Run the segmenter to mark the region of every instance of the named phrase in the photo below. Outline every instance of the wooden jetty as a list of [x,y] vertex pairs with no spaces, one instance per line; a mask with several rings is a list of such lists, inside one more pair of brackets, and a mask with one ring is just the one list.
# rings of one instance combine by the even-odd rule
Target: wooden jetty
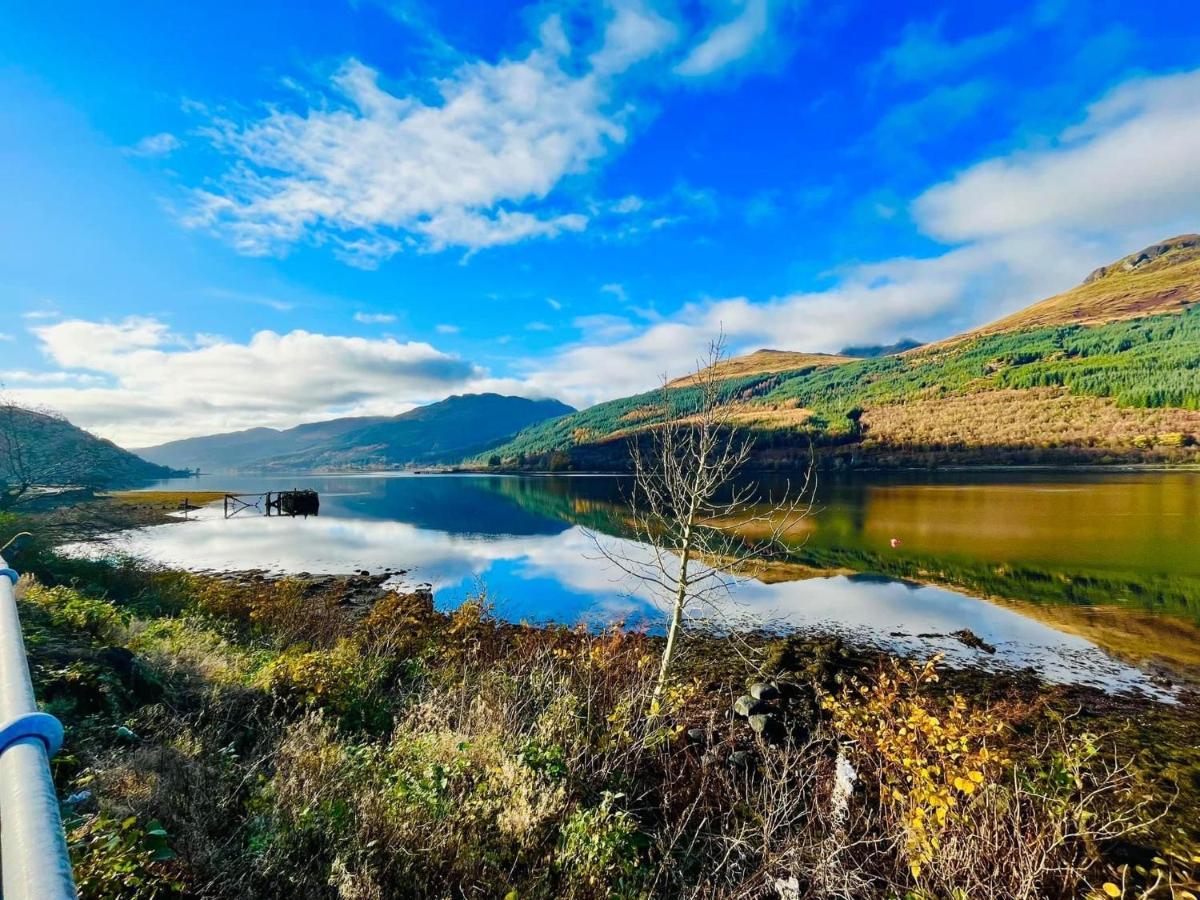
[[319,516],[319,496],[317,491],[308,489],[298,490],[294,489],[276,492],[224,494],[224,514],[226,519],[241,514],[259,514],[269,516]]

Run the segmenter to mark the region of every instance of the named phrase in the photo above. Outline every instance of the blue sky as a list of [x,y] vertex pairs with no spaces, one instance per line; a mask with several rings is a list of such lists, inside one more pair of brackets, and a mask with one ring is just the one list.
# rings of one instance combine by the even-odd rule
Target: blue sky
[[0,1],[0,379],[11,397],[49,407],[126,446],[255,425],[287,426],[334,415],[396,412],[458,392],[485,390],[558,397],[579,406],[654,385],[662,373],[680,374],[719,328],[738,352],[764,346],[833,352],[848,344],[939,339],[1077,283],[1089,269],[1159,238],[1200,227],[1200,21],[1185,3],[1154,3],[1153,14],[1125,3],[814,3],[756,0],[499,3],[368,2],[313,4],[56,4],[53,10]]

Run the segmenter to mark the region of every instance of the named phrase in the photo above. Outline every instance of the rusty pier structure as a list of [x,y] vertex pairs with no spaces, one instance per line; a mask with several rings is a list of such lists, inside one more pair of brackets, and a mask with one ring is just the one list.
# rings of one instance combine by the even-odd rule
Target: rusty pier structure
[[224,515],[227,519],[239,515],[254,515],[299,517],[319,516],[320,502],[318,492],[310,489],[281,490],[258,493],[228,493],[224,495]]

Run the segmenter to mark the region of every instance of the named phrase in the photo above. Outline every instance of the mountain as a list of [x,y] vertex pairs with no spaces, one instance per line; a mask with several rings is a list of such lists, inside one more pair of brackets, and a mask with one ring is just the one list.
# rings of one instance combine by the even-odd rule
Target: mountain
[[984,334],[1049,325],[1076,324],[1092,325],[1165,313],[1178,313],[1197,301],[1200,282],[1200,234],[1186,234],[1160,242],[1093,271],[1075,288],[1042,301],[970,334]]
[[129,485],[141,481],[171,477],[176,473],[166,467],[150,463],[106,440],[95,436],[56,415],[6,404],[0,406],[0,493],[5,494],[28,485],[109,487]]
[[451,462],[486,451],[529,425],[574,412],[573,408],[554,400],[535,400],[487,393],[455,396],[393,417],[350,417],[308,424],[285,430],[261,428],[176,441],[138,451],[149,459],[167,465],[211,471],[248,470],[284,470],[291,471],[354,468],[385,468],[417,463]]
[[862,358],[873,358],[881,356],[894,355],[906,352],[922,346],[920,342],[906,338],[889,345],[869,345],[848,347],[841,350],[841,355]]
[[[1200,453],[1200,236],[1185,235],[1153,245],[1092,272],[1081,285],[972,332],[895,354],[856,359],[848,354],[823,357],[762,351],[721,363],[722,395],[734,408],[736,422],[755,436],[755,461],[761,468],[806,465],[812,443],[823,466],[920,466],[953,464],[1198,463]],[[586,469],[627,466],[627,437],[662,421],[657,391],[600,404],[569,416],[532,426],[493,452],[509,462]],[[685,411],[693,388],[688,378],[670,384],[673,407]]]

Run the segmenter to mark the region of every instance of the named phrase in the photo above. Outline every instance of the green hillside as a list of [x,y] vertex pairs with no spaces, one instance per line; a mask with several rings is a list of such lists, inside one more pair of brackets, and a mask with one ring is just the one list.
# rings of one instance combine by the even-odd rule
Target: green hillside
[[[895,465],[965,463],[1194,462],[1200,460],[1200,292],[1195,243],[1187,236],[1156,246],[1094,273],[1084,285],[973,333],[895,355],[739,375],[721,382],[737,423],[756,434],[758,462],[780,465],[806,460],[811,440],[824,460],[839,465]],[[621,467],[625,460],[625,436],[658,423],[659,391],[611,401],[525,430],[496,451],[507,463],[582,468]],[[688,413],[696,391],[683,386],[669,390],[673,416]],[[728,367],[740,373],[750,366]]]
[[76,486],[97,488],[127,486],[140,481],[170,477],[176,472],[167,467],[153,464],[50,413],[31,410],[9,404],[0,404],[0,509],[16,500],[19,495],[27,495],[30,488]]

